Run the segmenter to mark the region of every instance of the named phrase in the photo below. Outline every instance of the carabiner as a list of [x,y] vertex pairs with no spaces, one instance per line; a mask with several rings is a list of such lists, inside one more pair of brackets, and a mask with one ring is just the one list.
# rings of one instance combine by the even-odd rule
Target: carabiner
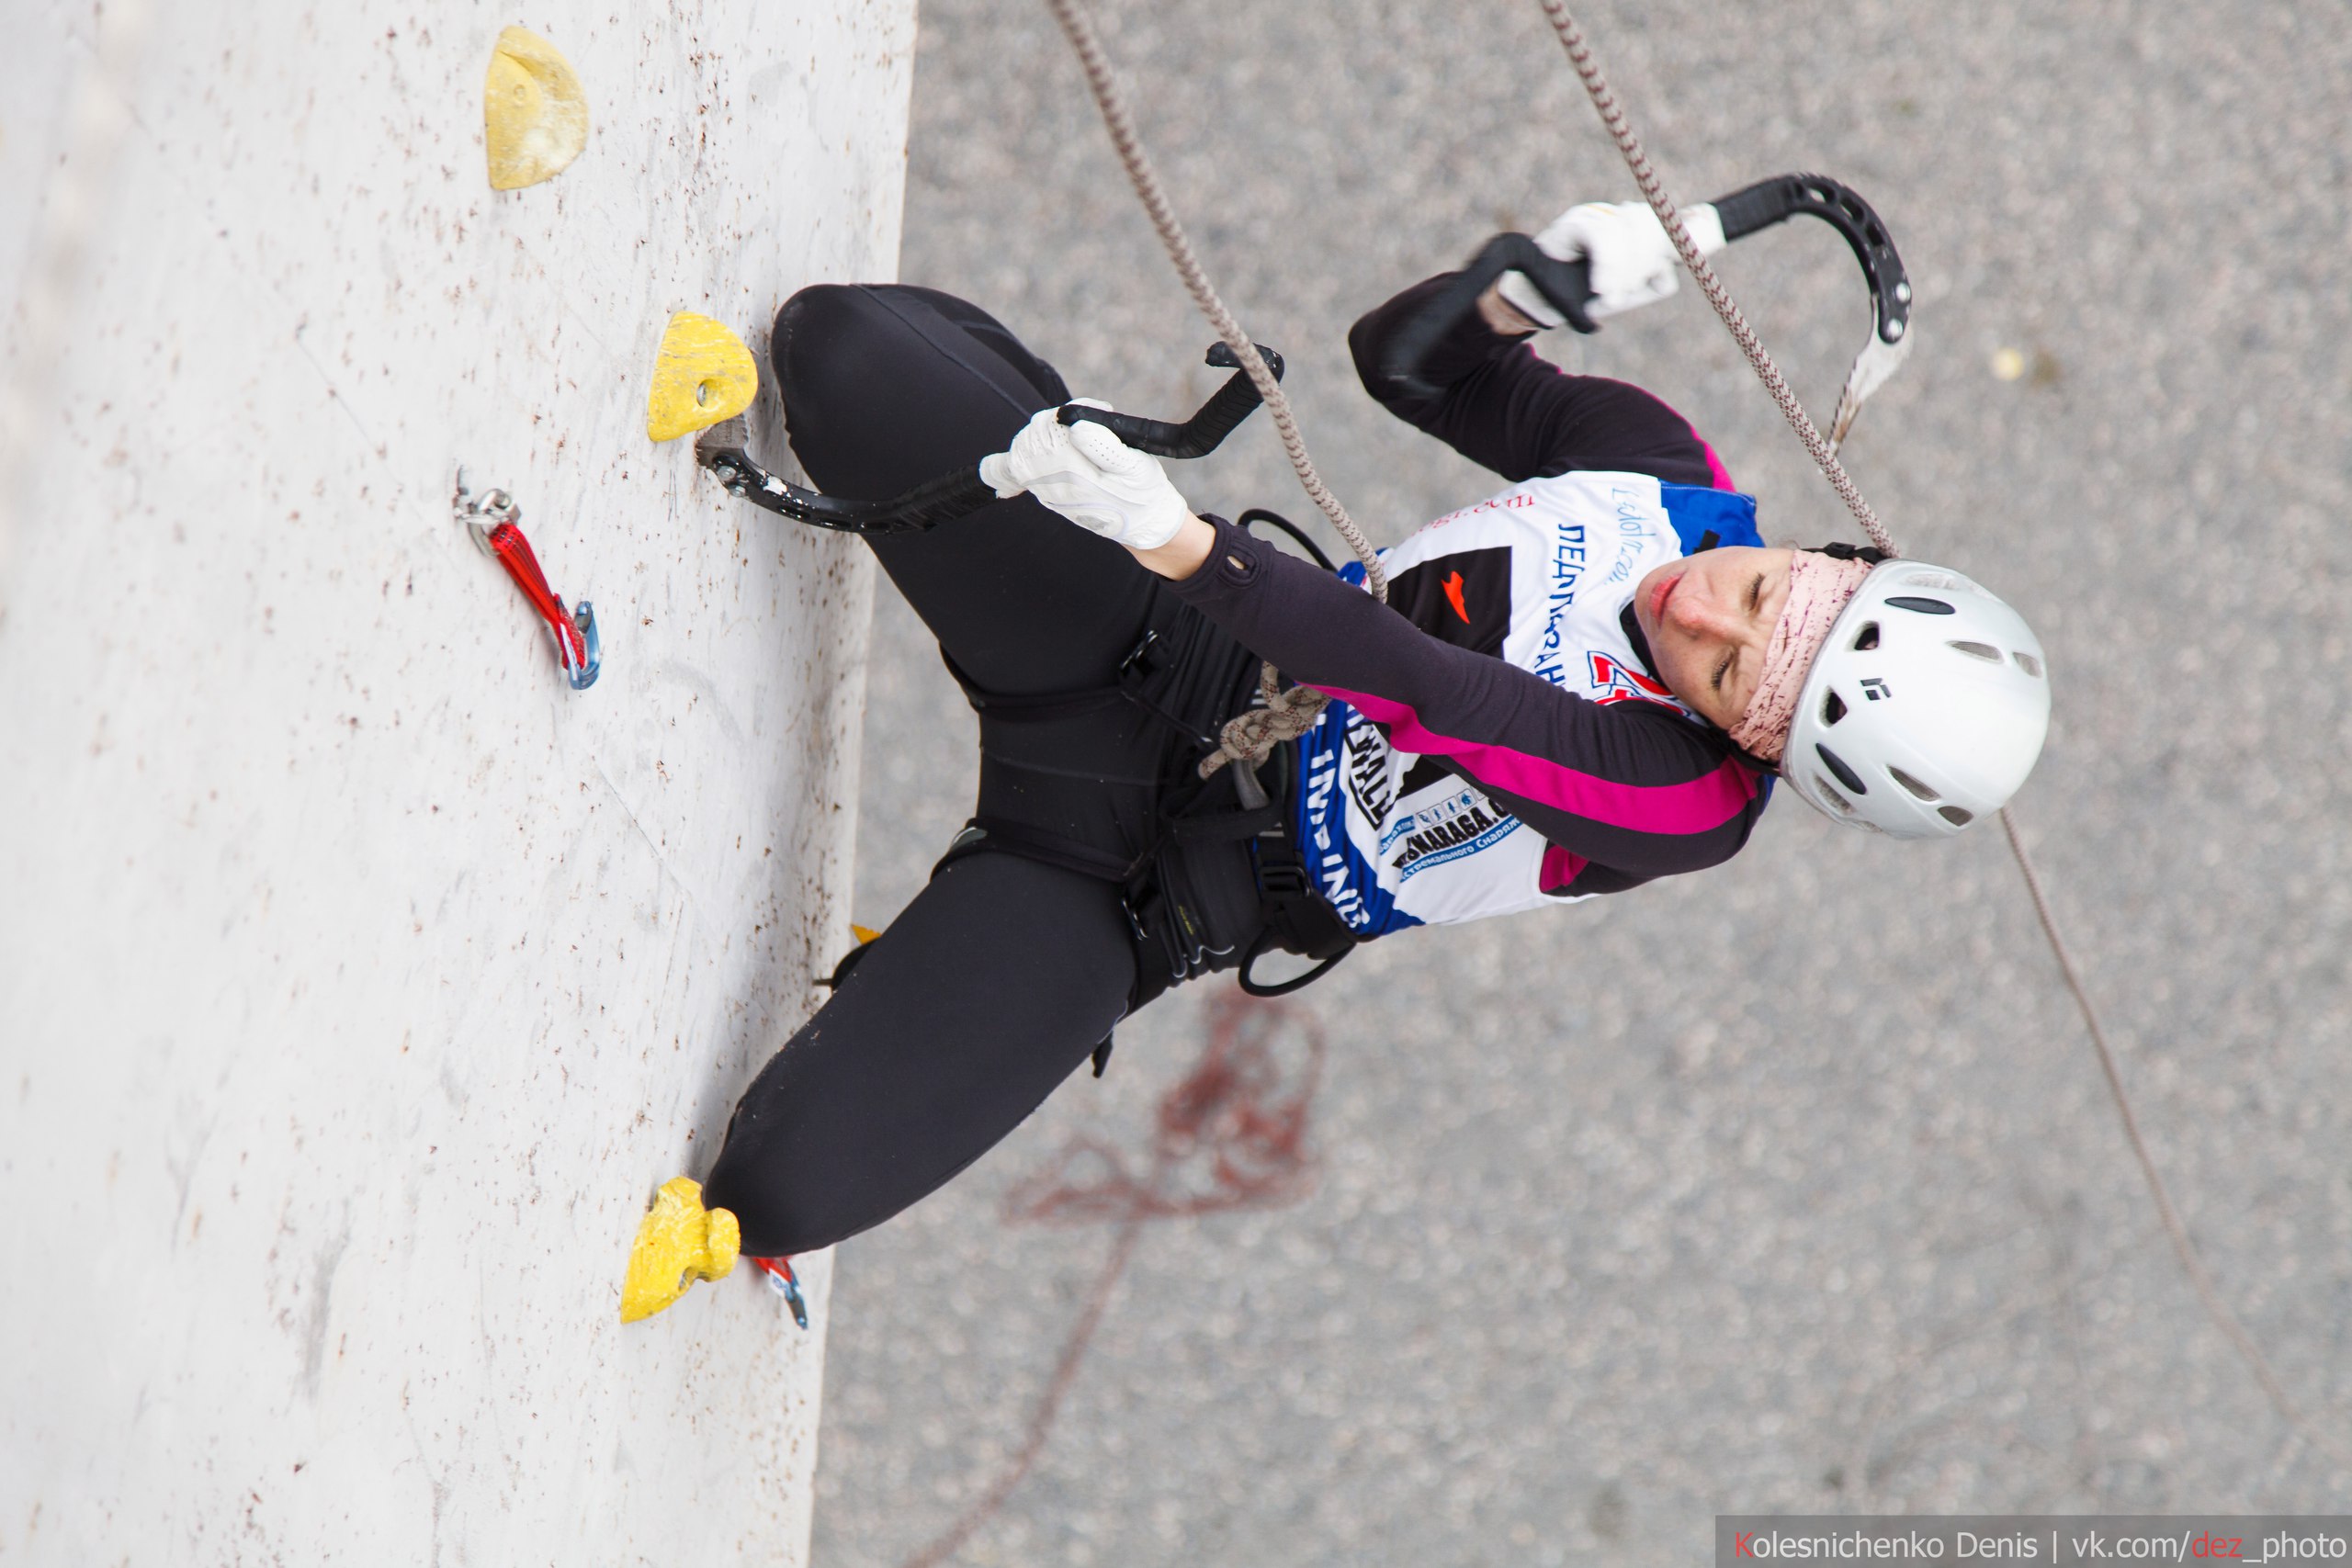
[[453,505],[455,518],[467,525],[475,546],[498,560],[543,620],[555,642],[557,656],[572,690],[585,690],[595,682],[601,668],[601,641],[591,602],[583,600],[571,609],[551,589],[530,545],[518,527],[519,509],[503,490],[491,489],[477,501],[469,490],[461,468]]

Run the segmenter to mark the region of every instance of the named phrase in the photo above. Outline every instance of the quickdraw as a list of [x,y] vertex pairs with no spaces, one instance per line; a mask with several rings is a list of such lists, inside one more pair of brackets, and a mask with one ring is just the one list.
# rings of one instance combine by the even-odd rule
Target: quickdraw
[[478,548],[497,560],[541,618],[554,642],[558,660],[572,690],[585,690],[594,683],[601,670],[601,640],[591,603],[583,600],[571,609],[552,589],[519,525],[520,511],[506,491],[493,488],[477,499],[470,492],[460,469],[453,500],[453,513]]

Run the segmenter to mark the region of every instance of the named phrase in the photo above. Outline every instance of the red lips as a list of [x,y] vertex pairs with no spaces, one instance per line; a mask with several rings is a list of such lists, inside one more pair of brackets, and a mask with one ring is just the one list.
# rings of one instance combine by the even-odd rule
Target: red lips
[[1650,618],[1655,625],[1663,626],[1663,614],[1665,605],[1681,581],[1684,574],[1679,573],[1661,583],[1653,592],[1650,606]]

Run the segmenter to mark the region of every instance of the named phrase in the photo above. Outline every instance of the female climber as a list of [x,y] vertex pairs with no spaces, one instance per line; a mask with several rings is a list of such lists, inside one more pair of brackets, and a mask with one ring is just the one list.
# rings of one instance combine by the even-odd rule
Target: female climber
[[[1061,423],[1062,378],[990,316],[951,296],[913,287],[811,287],[782,308],[771,348],[795,454],[825,492],[876,500],[975,458],[1001,501],[931,532],[869,538],[979,714],[978,811],[925,886],[743,1094],[704,1189],[683,1177],[665,1185],[640,1229],[624,1292],[624,1318],[644,1317],[734,1262],[824,1247],[888,1218],[941,1186],[1008,1134],[1136,1010],[1173,984],[1281,949],[1323,960],[1397,931],[1576,901],[1724,863],[1746,843],[1778,780],[1837,821],[1902,838],[1951,835],[2007,801],[2039,756],[2050,704],[2041,646],[2014,610],[1956,571],[1849,547],[1769,548],[1712,450],[1679,414],[1632,385],[1558,371],[1526,344],[1560,315],[1511,274],[1426,356],[1418,394],[1374,376],[1387,341],[1444,278],[1407,290],[1357,321],[1350,344],[1367,384],[1392,412],[1503,477],[1509,488],[1430,524],[1385,554],[1388,603],[1219,517],[1194,513],[1153,459],[1091,423]],[[1549,254],[1589,257],[1597,318],[1672,292],[1675,255],[1646,207],[1577,207],[1538,239]],[[1199,773],[1223,723],[1252,704],[1261,659],[1332,699],[1308,731],[1258,766]],[[1711,209],[1688,214],[1704,249],[1723,242]]]

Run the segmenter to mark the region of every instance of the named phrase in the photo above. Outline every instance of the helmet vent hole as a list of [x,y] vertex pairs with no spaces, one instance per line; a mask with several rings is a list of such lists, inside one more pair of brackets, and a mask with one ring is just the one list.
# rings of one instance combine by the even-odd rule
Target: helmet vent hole
[[1830,783],[1826,777],[1815,774],[1816,784],[1823,796],[1833,804],[1841,814],[1851,816],[1855,808]]
[[1890,606],[1927,615],[1951,615],[1957,613],[1953,604],[1939,599],[1913,596],[1891,596],[1883,602]]
[[1948,644],[1959,652],[1987,662],[1997,664],[2003,662],[2003,657],[1999,649],[1988,644],[1973,641],[1955,640]]
[[1837,754],[1822,744],[1816,743],[1815,750],[1822,761],[1849,791],[1857,795],[1867,795],[1867,787],[1860,776]]
[[1844,717],[1848,711],[1847,705],[1838,693],[1833,690],[1826,694],[1822,710],[1822,722],[1825,727],[1833,727]]
[[1880,629],[1878,622],[1872,621],[1864,625],[1856,637],[1851,646],[1854,651],[1866,651],[1877,649],[1880,640]]
[[1932,804],[1939,800],[1940,796],[1928,786],[1899,768],[1889,766],[1887,772],[1899,785],[1919,799]]
[[1955,806],[1947,805],[1938,807],[1938,814],[1955,827],[1967,827],[1973,819],[1973,814],[1963,808]]
[[2021,650],[2013,651],[2013,657],[2019,667],[2030,676],[2038,678],[2042,677],[2043,670],[2041,660]]

